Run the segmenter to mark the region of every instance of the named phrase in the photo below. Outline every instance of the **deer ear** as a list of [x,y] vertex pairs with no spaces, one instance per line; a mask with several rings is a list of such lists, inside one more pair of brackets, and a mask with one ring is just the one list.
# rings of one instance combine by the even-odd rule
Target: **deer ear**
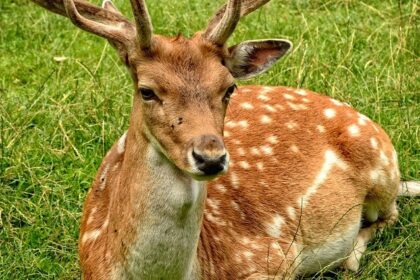
[[225,59],[226,65],[234,77],[238,79],[247,79],[257,75],[267,70],[290,49],[292,48],[292,44],[289,40],[270,39],[269,40],[245,41],[229,48],[229,57]]

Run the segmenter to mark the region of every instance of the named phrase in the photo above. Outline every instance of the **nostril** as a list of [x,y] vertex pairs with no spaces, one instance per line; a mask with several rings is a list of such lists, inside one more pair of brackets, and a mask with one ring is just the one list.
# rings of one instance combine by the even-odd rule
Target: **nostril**
[[204,164],[205,162],[205,158],[202,156],[198,154],[193,150],[192,153],[193,157],[197,164]]

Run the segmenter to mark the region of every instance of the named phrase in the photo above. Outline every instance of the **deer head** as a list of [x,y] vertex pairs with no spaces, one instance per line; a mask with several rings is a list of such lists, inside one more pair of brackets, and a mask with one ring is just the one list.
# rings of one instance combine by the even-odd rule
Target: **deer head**
[[265,71],[292,47],[289,41],[276,39],[252,41],[246,41],[230,47],[226,47],[226,42],[234,30],[240,18],[269,1],[231,0],[218,10],[204,31],[196,33],[190,40],[181,36],[170,38],[153,34],[151,20],[144,0],[130,0],[135,20],[135,24],[126,19],[110,1],[106,0],[100,8],[87,3],[71,0],[32,0],[37,3],[56,13],[66,16],[76,25],[82,29],[107,39],[118,52],[121,59],[131,72],[135,87],[130,127],[139,136],[144,136],[159,151],[181,170],[198,180],[209,179],[227,171],[229,156],[223,141],[224,116],[232,93],[236,90],[235,79],[244,79],[252,77]]

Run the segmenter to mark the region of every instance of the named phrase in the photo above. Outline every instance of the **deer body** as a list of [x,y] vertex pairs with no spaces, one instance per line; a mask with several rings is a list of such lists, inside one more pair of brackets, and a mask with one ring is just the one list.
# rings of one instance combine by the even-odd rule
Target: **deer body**
[[398,213],[395,202],[400,181],[396,153],[386,133],[377,125],[345,104],[303,89],[256,86],[235,87],[234,79],[246,79],[265,71],[291,48],[290,41],[275,39],[243,42],[228,48],[226,42],[241,17],[264,5],[269,0],[231,0],[216,13],[205,30],[188,39],[181,36],[170,38],[153,34],[150,20],[144,0],[131,0],[135,23],[131,23],[107,0],[100,8],[82,1],[64,0],[32,0],[51,11],[69,17],[78,27],[107,39],[116,50],[132,75],[135,91],[129,129],[114,145],[104,159],[85,202],[79,244],[80,260],[85,279],[241,279],[292,278],[341,265],[356,272],[367,243],[377,230],[395,221]]
[[[160,154],[152,142],[130,130],[113,147],[104,160],[86,202],[81,232],[80,251],[86,270],[98,273],[108,268],[107,277],[121,279],[160,277],[178,279],[241,279],[258,275],[289,275],[314,273],[329,265],[338,266],[352,252],[360,229],[363,212],[369,197],[378,191],[382,199],[387,201],[385,209],[378,205],[374,210],[390,215],[394,209],[389,208],[395,198],[399,182],[398,168],[394,150],[387,136],[376,124],[343,103],[300,89],[253,86],[240,87],[226,116],[225,141],[231,157],[230,169],[227,174],[207,184],[195,180],[183,174]],[[139,143],[136,150],[131,150],[131,140]],[[90,234],[99,228],[102,232],[96,236]]]

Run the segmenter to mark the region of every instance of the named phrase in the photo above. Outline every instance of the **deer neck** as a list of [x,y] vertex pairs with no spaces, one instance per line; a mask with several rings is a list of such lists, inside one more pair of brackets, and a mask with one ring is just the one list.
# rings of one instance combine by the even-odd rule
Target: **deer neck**
[[143,134],[129,129],[126,141],[126,146],[119,184],[119,196],[116,200],[117,204],[121,205],[121,200],[125,201],[120,212],[129,219],[125,230],[132,232],[130,240],[126,240],[127,253],[123,273],[135,279],[146,279],[153,277],[160,279],[191,279],[196,278],[197,268],[197,248],[202,220],[206,190],[205,184],[194,180],[175,167],[159,150],[153,140]]

